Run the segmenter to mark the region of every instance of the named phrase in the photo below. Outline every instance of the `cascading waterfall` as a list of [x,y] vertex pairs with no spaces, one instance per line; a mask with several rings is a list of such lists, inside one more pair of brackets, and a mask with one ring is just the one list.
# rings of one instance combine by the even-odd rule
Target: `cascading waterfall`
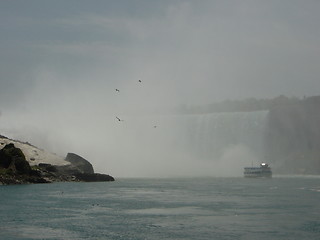
[[[180,174],[193,175],[238,176],[242,175],[244,165],[258,164],[263,161],[265,130],[267,119],[267,111],[258,111],[256,112],[214,113],[210,114],[146,116],[144,117],[138,116],[127,119],[120,135],[122,137],[121,144],[126,146],[126,151],[121,152],[123,158],[138,159],[139,163],[148,169],[149,173],[161,175],[162,172],[172,175]],[[132,165],[133,170],[137,165]]]
[[183,117],[185,124],[184,128],[185,132],[183,137],[184,141],[184,147],[193,155],[206,160],[210,160],[214,161],[220,159],[227,149],[230,149],[239,146],[246,148],[259,158],[263,157],[266,120],[267,111],[261,111],[257,112],[246,112],[224,113],[217,113],[201,115],[191,115]]

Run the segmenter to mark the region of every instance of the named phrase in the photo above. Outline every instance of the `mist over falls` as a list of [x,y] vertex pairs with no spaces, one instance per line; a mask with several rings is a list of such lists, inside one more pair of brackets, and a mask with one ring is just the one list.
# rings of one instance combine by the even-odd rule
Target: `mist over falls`
[[122,121],[118,121],[114,115],[106,115],[100,111],[93,114],[73,115],[49,115],[46,121],[52,125],[43,124],[43,119],[32,115],[26,115],[21,122],[21,112],[14,114],[4,114],[1,119],[1,134],[11,138],[29,142],[38,147],[63,157],[69,152],[74,152],[87,159],[93,164],[95,171],[110,173],[116,177],[154,177],[197,176],[242,176],[244,166],[257,165],[263,161],[269,162],[275,174],[320,174],[320,97],[312,97],[301,100],[280,101],[276,104],[270,104],[269,109],[261,111],[226,112],[199,114],[121,114],[117,115]]
[[119,123],[115,141],[124,148],[112,156],[121,159],[130,159],[128,166],[132,173],[141,171],[142,169],[147,170],[147,174],[159,176],[242,176],[243,167],[253,163],[258,164],[263,161],[264,151],[264,139],[268,111],[259,111],[255,112],[217,113],[208,114],[170,115],[139,117],[126,117],[124,121]]
[[[241,156],[233,160],[235,164],[240,161],[245,161],[248,165],[253,160],[257,162],[261,161],[261,157],[263,153],[263,144],[265,133],[267,111],[260,111],[258,112],[247,112],[225,113],[217,113],[193,116],[185,116],[185,120],[186,124],[185,129],[185,148],[186,152],[189,149],[194,156],[207,161],[218,161],[228,154],[237,149],[241,148],[246,154],[248,159],[241,159]],[[249,159],[254,155],[256,159]]]
[[[304,99],[319,94],[320,56],[319,51],[320,29],[316,23],[320,21],[320,1],[274,1],[210,1],[147,1],[87,1],[83,0],[55,1],[30,0],[26,1],[0,1],[1,36],[0,41],[0,134],[12,139],[23,141],[62,157],[71,151],[90,161],[97,172],[109,173],[116,177],[212,176],[242,176],[244,166],[263,161],[270,163],[274,172],[288,173],[320,174],[320,132],[319,103],[310,110],[305,110]],[[275,110],[274,104],[282,106]]]
[[[157,116],[144,118],[128,119],[130,123],[126,127],[131,130],[124,135],[130,137],[127,146],[131,143],[134,150],[130,156],[136,156],[142,161],[149,173],[157,175],[161,173],[171,175],[242,176],[243,166],[258,165],[261,161],[269,162],[275,174],[320,174],[320,97],[310,97],[302,100],[282,101],[276,104],[270,105],[269,110],[263,111],[239,112],[227,112],[200,114],[188,114]],[[156,122],[157,128],[151,128],[150,122]]]

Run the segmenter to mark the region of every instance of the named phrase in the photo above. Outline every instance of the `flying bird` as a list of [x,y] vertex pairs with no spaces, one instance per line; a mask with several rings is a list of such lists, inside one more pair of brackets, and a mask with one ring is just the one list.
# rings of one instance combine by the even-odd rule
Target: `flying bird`
[[142,82],[139,78],[138,82],[141,83]]
[[123,120],[117,117],[115,118],[119,121],[123,121]]
[[120,90],[119,89],[115,89],[115,91],[120,92]]

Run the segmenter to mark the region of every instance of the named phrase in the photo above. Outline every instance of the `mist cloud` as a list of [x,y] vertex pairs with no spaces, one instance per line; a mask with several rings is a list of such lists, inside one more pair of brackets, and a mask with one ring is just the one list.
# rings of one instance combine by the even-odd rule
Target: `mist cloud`
[[[184,174],[189,174],[192,168],[197,173],[197,162],[168,143],[177,135],[167,133],[178,127],[171,125],[171,130],[153,129],[153,125],[157,125],[157,118],[150,117],[150,113],[158,113],[182,104],[205,104],[227,99],[240,99],[249,97],[270,98],[283,94],[289,96],[319,95],[319,32],[318,27],[320,6],[318,2],[280,1],[161,1],[156,3],[148,1],[67,1],[42,1],[32,0],[27,3],[23,1],[0,2],[1,55],[0,60],[0,109],[2,113],[0,120],[0,133],[27,141],[62,155],[69,151],[77,152],[90,160],[101,169],[125,176],[152,175],[155,168],[160,175],[171,168],[173,173],[179,171]],[[235,151],[250,158],[251,153],[238,146],[226,152],[224,156],[225,163]],[[139,143],[138,137],[146,133],[145,140]],[[118,125],[115,116],[125,119]],[[150,122],[144,122],[148,115]],[[124,170],[124,165],[131,171]],[[133,117],[135,124],[130,123]]]

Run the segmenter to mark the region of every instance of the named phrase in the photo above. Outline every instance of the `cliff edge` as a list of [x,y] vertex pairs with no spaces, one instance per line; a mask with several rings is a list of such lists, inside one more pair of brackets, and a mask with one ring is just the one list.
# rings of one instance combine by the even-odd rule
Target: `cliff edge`
[[15,184],[38,183],[65,182],[72,182],[70,181],[80,182],[115,181],[111,175],[95,173],[92,165],[89,161],[74,153],[68,153],[65,159],[62,158],[54,154],[48,153],[30,144],[10,139],[0,135],[0,185]]

